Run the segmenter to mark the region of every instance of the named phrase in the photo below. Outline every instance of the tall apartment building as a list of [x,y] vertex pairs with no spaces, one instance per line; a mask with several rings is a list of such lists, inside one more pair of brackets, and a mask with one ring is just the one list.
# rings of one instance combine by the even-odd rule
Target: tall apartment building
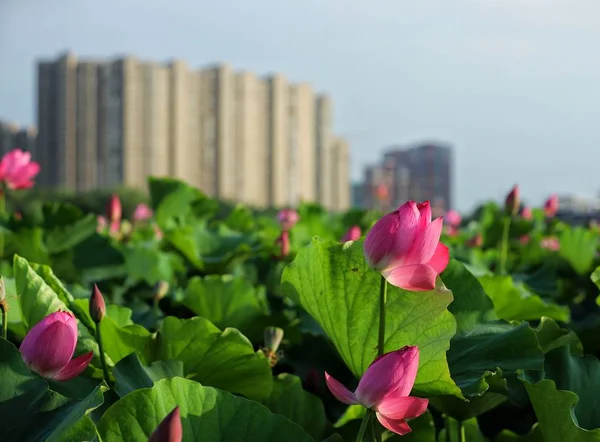
[[130,57],[105,60],[79,60],[68,52],[57,59],[38,63],[38,104],[39,148],[35,155],[43,166],[39,184],[83,191],[101,187],[127,186],[145,188],[148,175],[171,176],[185,180],[211,196],[232,201],[241,201],[256,207],[296,205],[300,200],[321,202],[327,208],[343,210],[349,207],[348,147],[344,142],[333,140],[332,103],[328,96],[316,96],[309,84],[292,84],[280,73],[263,79],[249,72],[236,72],[228,65],[218,65],[195,71],[180,59],[164,64],[149,62]]
[[37,131],[34,127],[20,127],[19,125],[12,123],[0,121],[0,156],[1,156],[14,149],[18,148],[24,151],[30,152],[35,156],[35,150]]

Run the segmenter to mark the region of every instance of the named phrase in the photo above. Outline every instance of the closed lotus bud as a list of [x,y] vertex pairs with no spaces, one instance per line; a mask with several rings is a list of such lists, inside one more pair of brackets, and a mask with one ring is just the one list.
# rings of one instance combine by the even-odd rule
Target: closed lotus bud
[[179,406],[176,406],[161,422],[149,439],[149,442],[181,442],[183,435]]
[[551,218],[555,216],[558,211],[559,205],[558,197],[556,194],[552,194],[546,201],[544,206],[544,210],[546,217]]
[[278,219],[280,223],[283,230],[288,230],[292,228],[300,219],[299,215],[296,210],[292,209],[282,209],[278,214]]
[[106,313],[106,307],[105,302],[101,293],[97,286],[98,285],[94,285],[91,296],[89,304],[89,312],[92,319],[96,324],[100,323],[104,317]]
[[283,329],[276,327],[267,327],[264,332],[264,344],[267,349],[273,352],[277,352],[278,350],[284,335]]
[[107,217],[109,221],[114,222],[119,221],[122,216],[122,211],[121,202],[118,195],[113,194],[107,206]]
[[69,380],[79,375],[89,364],[93,356],[93,351],[72,359],[77,343],[78,331],[76,318],[69,312],[59,311],[46,316],[33,327],[29,331],[22,342],[19,350],[26,365],[33,371],[45,378],[61,381]]
[[520,203],[520,193],[518,185],[515,185],[506,198],[505,203],[505,212],[513,216],[517,214],[519,209]]
[[354,241],[359,240],[362,234],[360,227],[357,225],[352,225],[354,226],[350,227],[343,237],[342,236],[341,242]]
[[169,286],[168,282],[161,280],[156,283],[154,287],[154,298],[158,301],[165,297],[168,292],[169,288]]

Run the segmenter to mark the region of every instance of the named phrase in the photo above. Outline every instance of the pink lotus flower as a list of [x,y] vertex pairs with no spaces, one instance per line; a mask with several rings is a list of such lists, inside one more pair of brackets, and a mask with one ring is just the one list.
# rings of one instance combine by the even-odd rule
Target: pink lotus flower
[[281,225],[283,230],[289,230],[298,222],[300,218],[297,212],[293,209],[282,209],[278,214],[278,219]]
[[552,251],[558,251],[560,248],[560,244],[559,240],[555,237],[546,237],[548,238],[543,238],[540,242],[540,246],[545,249]]
[[280,248],[280,252],[278,257],[281,258],[288,256],[290,252],[290,240],[289,233],[287,230],[283,230],[278,238],[277,237],[276,243]]
[[526,220],[531,220],[533,217],[533,213],[531,208],[529,207],[523,207],[523,208],[521,211],[521,217]]
[[459,227],[462,221],[462,218],[459,212],[455,210],[449,210],[444,216],[443,218],[445,223],[453,227]]
[[509,193],[506,198],[505,203],[505,209],[508,214],[515,215],[517,214],[519,209],[520,203],[520,195],[519,186],[515,185]]
[[14,149],[3,156],[0,162],[0,181],[3,181],[9,189],[27,189],[34,185],[33,179],[40,171],[40,165],[36,162],[31,161],[31,153],[22,151],[19,149]]
[[19,349],[24,361],[29,368],[45,378],[61,381],[68,380],[77,376],[88,366],[93,356],[93,351],[72,359],[77,343],[77,321],[72,314],[68,312],[58,311],[45,317],[31,329],[25,337]]
[[412,431],[406,420],[418,417],[426,411],[429,400],[416,397],[409,396],[415,381],[419,364],[419,349],[415,346],[407,346],[399,350],[387,353],[376,359],[368,368],[361,379],[356,390],[353,393],[326,372],[325,377],[327,385],[332,394],[340,401],[348,405],[359,404],[376,412],[377,418],[382,425],[389,430],[400,435],[404,435]]
[[544,210],[546,217],[551,218],[555,216],[558,211],[559,206],[559,202],[558,197],[556,194],[552,194],[546,201],[544,205]]
[[382,217],[369,231],[364,242],[364,255],[369,265],[380,272],[393,285],[407,290],[418,291],[434,290],[437,276],[445,269],[449,261],[449,252],[448,247],[439,242],[442,229],[442,217],[431,222],[431,208],[428,201],[418,204],[413,201],[408,201],[397,210]]
[[153,212],[148,205],[144,204],[145,203],[141,203],[136,206],[136,207],[134,211],[133,217],[135,221],[144,221],[149,219],[153,216]]
[[181,442],[183,435],[179,406],[176,406],[161,422],[150,437],[149,442]]
[[113,223],[121,220],[122,215],[122,211],[121,202],[118,195],[113,194],[107,206],[106,212],[108,220]]
[[350,227],[340,241],[344,243],[348,241],[354,241],[360,239],[360,238],[362,234],[360,227],[357,225],[352,225],[354,226]]

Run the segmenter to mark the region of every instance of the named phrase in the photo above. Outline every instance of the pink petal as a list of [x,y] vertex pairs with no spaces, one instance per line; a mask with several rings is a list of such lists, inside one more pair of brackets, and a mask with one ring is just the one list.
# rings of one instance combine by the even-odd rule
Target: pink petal
[[402,266],[383,271],[382,274],[389,283],[404,290],[415,291],[429,291],[434,289],[436,280],[438,273],[430,266],[426,264],[418,264],[416,265]]
[[79,356],[69,361],[66,366],[65,366],[52,377],[55,380],[59,381],[63,381],[71,379],[78,376],[80,374],[86,369],[90,362],[93,356],[93,351],[90,351],[89,353]]
[[[26,364],[34,371],[45,377],[50,377],[63,368],[69,362],[73,355],[77,341],[76,321],[69,313],[63,312],[57,312],[47,316],[32,328],[23,341],[20,347],[20,351]],[[75,331],[73,328],[71,324],[75,324]]]
[[410,433],[412,430],[408,424],[405,420],[396,420],[388,418],[376,412],[377,418],[382,425],[388,430],[400,435],[404,435]]
[[370,408],[379,404],[382,399],[391,394],[395,394],[401,396],[408,396],[414,384],[419,364],[419,349],[415,346],[406,346],[401,349],[387,353],[375,360],[368,368],[362,377],[355,392],[356,399],[365,407]]
[[432,268],[437,274],[441,274],[447,266],[449,262],[449,250],[447,246],[439,242],[438,245],[433,256],[426,264]]
[[24,167],[25,171],[24,173],[29,177],[27,178],[31,178],[35,176],[39,173],[41,168],[39,164],[35,162],[31,162],[26,166]]
[[428,400],[416,397],[393,394],[383,399],[377,407],[377,412],[391,419],[410,419],[415,418],[424,413],[428,405]]
[[440,238],[443,226],[443,222],[442,218],[438,218],[418,231],[414,233],[415,236],[412,245],[410,249],[402,261],[403,265],[420,264],[427,263],[433,256],[439,243]]
[[148,442],[181,442],[183,437],[179,406],[176,406],[161,422],[152,434]]
[[428,225],[431,221],[432,213],[430,203],[429,201],[426,201],[418,204],[417,207],[420,213],[420,217],[423,223]]
[[350,405],[355,404],[359,404],[354,394],[349,390],[342,384],[334,378],[330,376],[326,371],[325,376],[327,386],[333,395],[341,402]]

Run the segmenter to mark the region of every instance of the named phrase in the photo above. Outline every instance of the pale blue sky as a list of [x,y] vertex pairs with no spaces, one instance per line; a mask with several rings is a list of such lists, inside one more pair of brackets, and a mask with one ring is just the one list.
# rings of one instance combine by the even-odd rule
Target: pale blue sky
[[217,0],[213,1],[103,0],[0,0],[0,118],[24,124],[35,123],[34,61],[40,57],[53,57],[67,47],[80,56],[110,56],[124,52],[154,61],[180,57],[194,67],[217,61],[227,61],[237,68],[263,73],[282,71],[295,81],[307,81],[334,97],[336,131],[348,138],[352,146],[353,178],[361,177],[363,164],[376,161],[386,146],[426,139],[437,139],[455,144],[455,193],[458,209],[469,210],[478,201],[501,197],[517,181],[526,200],[538,204],[549,192],[595,194],[600,190],[600,57],[600,0]]

